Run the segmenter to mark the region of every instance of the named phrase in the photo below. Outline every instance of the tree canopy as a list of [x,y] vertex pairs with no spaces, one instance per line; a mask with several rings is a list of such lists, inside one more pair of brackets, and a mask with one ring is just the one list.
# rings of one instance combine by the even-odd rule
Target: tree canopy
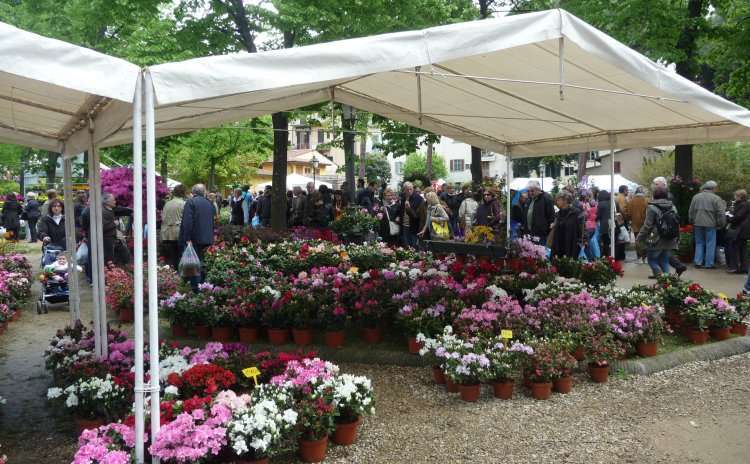
[[433,153],[432,167],[433,179],[431,179],[427,176],[426,156],[419,152],[415,152],[408,155],[404,161],[403,172],[403,176],[404,180],[409,181],[420,180],[423,185],[428,185],[435,179],[446,178],[448,174],[444,159],[438,153]]

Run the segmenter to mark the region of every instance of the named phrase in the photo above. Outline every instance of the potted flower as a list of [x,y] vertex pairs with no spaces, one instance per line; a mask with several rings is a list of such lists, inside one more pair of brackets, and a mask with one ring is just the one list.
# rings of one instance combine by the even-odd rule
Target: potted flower
[[131,322],[134,320],[133,281],[133,276],[124,269],[113,265],[108,265],[105,273],[106,301],[108,306],[117,313],[121,322]]
[[559,339],[555,338],[550,341],[550,347],[553,348],[554,360],[558,371],[558,375],[553,381],[553,390],[562,394],[568,394],[572,389],[572,370],[577,367],[577,360],[570,352],[570,339]]
[[300,429],[299,450],[300,456],[303,462],[319,462],[324,461],[328,446],[328,436],[335,431],[335,409],[333,404],[332,390],[329,386],[320,386],[314,391],[298,400],[296,408],[299,414],[298,419]]
[[617,337],[625,341],[634,345],[638,354],[645,357],[655,356],[657,354],[658,344],[664,332],[668,330],[664,321],[655,306],[640,305],[642,306],[627,308],[622,308],[610,319],[611,323],[611,328]]
[[194,307],[193,314],[193,325],[199,338],[206,339],[211,339],[211,328],[216,318],[216,311],[225,304],[228,293],[224,288],[206,282],[199,285],[199,291],[193,295],[192,300]]
[[352,445],[356,439],[357,430],[364,416],[374,414],[374,402],[373,391],[370,379],[363,376],[356,376],[349,374],[343,374],[333,378],[331,382],[333,389],[333,396],[336,413],[335,422],[336,426],[332,441],[340,445]]
[[233,328],[237,323],[231,306],[225,304],[216,307],[211,322],[211,339],[218,342],[227,343],[233,339]]
[[167,377],[167,383],[180,389],[184,396],[189,397],[196,395],[216,395],[220,390],[230,388],[237,383],[237,379],[234,373],[218,365],[210,363],[204,363],[194,365],[181,374],[173,373]]
[[342,347],[345,341],[345,334],[344,330],[347,318],[347,312],[343,305],[335,303],[320,306],[318,315],[319,323],[324,330],[325,344],[329,347],[334,348],[338,348]]
[[79,429],[79,433],[86,429],[96,428],[104,424],[105,420],[110,421],[122,415],[129,408],[127,392],[117,383],[112,375],[106,373],[105,377],[80,378],[64,389],[55,387],[48,389],[47,398],[51,400],[64,400],[65,407],[72,411]]
[[597,383],[603,383],[607,381],[608,377],[610,363],[624,355],[625,351],[621,342],[614,337],[610,332],[600,334],[593,334],[586,338],[586,353],[588,361],[588,368],[591,379]]
[[446,359],[445,366],[445,371],[446,377],[450,378],[458,387],[461,400],[468,402],[476,402],[480,396],[481,390],[481,379],[487,377],[486,371],[490,364],[488,359],[479,343],[470,341],[465,341],[461,347],[456,351],[452,352]]
[[173,337],[186,337],[188,334],[188,327],[191,327],[196,319],[195,313],[197,311],[193,301],[193,293],[186,293],[176,292],[161,303],[160,313],[165,315],[170,322]]
[[750,297],[741,292],[737,296],[735,299],[731,300],[732,305],[734,306],[737,313],[737,320],[732,327],[732,332],[743,337],[747,335],[747,326],[745,321],[750,313]]
[[291,433],[296,425],[298,414],[294,409],[293,397],[285,388],[269,385],[262,385],[253,390],[251,405],[233,410],[233,416],[227,427],[229,444],[236,455],[239,459],[235,461],[239,464],[267,464],[269,455],[278,447],[283,438]]
[[162,426],[160,432],[149,448],[151,455],[165,462],[183,464],[201,462],[219,455],[227,440],[227,426],[232,418],[232,412],[227,406],[217,403],[212,406],[204,405],[178,415],[170,422]]
[[700,300],[692,296],[688,296],[683,300],[685,305],[684,313],[685,323],[687,324],[686,331],[687,336],[693,344],[703,344],[708,340],[709,334],[709,325],[715,319],[716,315],[714,307],[710,302]]
[[512,398],[514,383],[514,379],[519,367],[527,361],[527,357],[533,355],[534,351],[532,347],[518,342],[514,342],[508,346],[508,342],[503,338],[495,337],[485,341],[485,353],[491,365],[486,369],[482,380],[491,384],[493,388],[493,393],[496,398],[507,400]]
[[131,454],[134,450],[135,444],[135,432],[133,428],[121,423],[111,423],[97,428],[84,430],[80,435],[78,443],[79,447],[74,457],[74,462],[79,463],[125,463],[130,462]]
[[289,332],[289,328],[291,324],[291,318],[287,309],[287,303],[292,299],[292,291],[290,290],[283,293],[281,297],[270,306],[265,308],[263,312],[262,319],[264,325],[267,329],[268,337],[271,344],[278,345],[284,344],[288,340]]
[[308,289],[294,288],[291,293],[291,297],[286,304],[285,310],[288,315],[291,322],[293,340],[295,344],[303,346],[311,344],[313,337],[313,322],[316,316],[315,312],[318,304],[313,293]]
[[719,341],[728,339],[730,336],[732,326],[740,320],[737,312],[734,306],[729,303],[725,298],[719,297],[715,297],[710,300],[710,303],[713,307],[715,316],[711,324],[710,331],[711,337]]

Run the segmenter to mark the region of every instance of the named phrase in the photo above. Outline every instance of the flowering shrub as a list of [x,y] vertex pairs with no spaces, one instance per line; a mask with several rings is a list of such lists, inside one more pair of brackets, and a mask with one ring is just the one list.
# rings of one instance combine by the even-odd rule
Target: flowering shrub
[[74,383],[64,389],[56,387],[48,389],[47,399],[53,400],[64,398],[64,404],[66,408],[71,410],[77,417],[91,419],[102,417],[112,419],[120,416],[129,406],[125,389],[118,385],[113,377],[108,374],[103,378],[95,377],[87,379],[79,379]]
[[202,408],[180,414],[171,422],[162,427],[155,441],[149,448],[149,452],[154,456],[166,461],[178,463],[192,463],[203,459],[209,456],[217,456],[227,443],[227,425],[233,416],[231,410],[222,404],[215,404],[207,411]]
[[729,302],[734,306],[737,313],[738,322],[744,321],[750,313],[750,297],[741,292],[733,299]]
[[366,209],[360,209],[356,207],[346,208],[344,213],[331,224],[331,229],[344,239],[361,236],[376,229],[379,223],[378,218],[368,213]]
[[547,340],[541,340],[532,344],[533,352],[528,358],[524,371],[529,380],[533,382],[542,383],[551,382],[564,376],[569,375],[570,371],[576,366],[575,358],[572,357],[566,348],[565,344]]
[[711,324],[712,327],[721,328],[730,327],[740,320],[739,316],[734,306],[729,303],[725,298],[715,297],[710,300],[710,304],[713,306],[714,312],[714,318]]
[[509,253],[511,257],[535,260],[540,261],[546,259],[547,253],[546,248],[543,244],[539,244],[534,241],[528,236],[524,236],[512,241],[509,248]]
[[495,236],[492,229],[486,226],[473,226],[466,234],[464,241],[471,244],[486,244],[491,243],[495,240]]
[[497,337],[487,339],[484,343],[486,355],[490,363],[489,368],[485,370],[482,380],[491,382],[500,381],[506,381],[513,378],[519,367],[527,363],[527,357],[534,355],[534,350],[531,346],[515,341],[507,347],[505,339]]
[[273,377],[270,382],[271,384],[288,388],[306,394],[311,394],[316,387],[338,375],[339,369],[335,364],[316,358],[311,359],[293,360],[287,363],[285,371],[283,373]]
[[619,338],[624,341],[632,343],[645,342],[656,342],[660,340],[667,327],[656,307],[643,305],[629,308],[622,308],[615,314],[610,317],[611,331]]
[[612,333],[606,333],[594,334],[587,337],[585,345],[587,359],[590,363],[600,367],[608,366],[612,361],[621,357],[625,354],[625,348],[622,342],[616,339]]
[[579,278],[583,283],[593,286],[605,286],[614,282],[617,277],[623,275],[622,265],[611,257],[607,256],[595,261],[582,264]]
[[135,433],[132,427],[117,423],[112,423],[95,429],[88,429],[83,431],[78,441],[78,449],[71,464],[130,464],[131,456],[135,446]]
[[214,364],[209,363],[207,364],[198,364],[188,369],[180,376],[175,373],[170,374],[167,379],[169,384],[185,390],[187,395],[196,394],[215,394],[222,388],[224,389],[229,388],[236,383],[236,377],[232,372]]
[[324,384],[326,387],[330,387],[333,393],[333,403],[336,409],[336,422],[343,423],[351,423],[366,415],[370,415],[374,414],[374,401],[372,385],[369,378],[362,376],[356,376],[349,374],[342,374],[331,379]]
[[[118,167],[107,170],[101,170],[101,187],[102,191],[112,193],[116,198],[118,205],[133,208],[133,172],[132,168],[126,167]],[[161,177],[156,175],[156,184],[157,204],[161,204],[169,193],[169,189]],[[146,173],[144,169],[143,176],[143,199],[142,208],[145,214],[146,208],[146,200],[147,196],[146,191]]]
[[695,297],[691,296],[687,296],[683,301],[684,307],[683,313],[686,320],[694,330],[706,330],[714,319],[716,318],[716,313],[714,305],[710,302],[702,301]]

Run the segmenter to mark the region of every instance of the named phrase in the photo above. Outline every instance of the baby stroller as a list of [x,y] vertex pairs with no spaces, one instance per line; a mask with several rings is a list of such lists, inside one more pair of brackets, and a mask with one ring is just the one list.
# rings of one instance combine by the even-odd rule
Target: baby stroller
[[64,303],[69,301],[69,294],[67,274],[68,272],[68,265],[64,255],[64,250],[60,247],[52,245],[44,246],[41,265],[44,273],[43,290],[36,305],[37,314],[48,313],[48,304],[57,304]]

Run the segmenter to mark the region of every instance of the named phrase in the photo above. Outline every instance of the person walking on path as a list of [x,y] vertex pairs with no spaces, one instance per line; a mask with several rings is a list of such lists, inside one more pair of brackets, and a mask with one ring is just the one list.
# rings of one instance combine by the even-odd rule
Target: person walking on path
[[611,247],[610,224],[611,198],[609,192],[605,190],[601,190],[598,194],[597,212],[596,216],[601,243],[601,256],[611,256]]
[[419,207],[424,200],[415,190],[412,182],[405,182],[403,185],[403,192],[400,207],[403,245],[414,248],[418,247],[418,234],[420,230],[420,224],[418,212]]
[[648,205],[644,222],[635,241],[645,245],[648,263],[652,270],[652,275],[648,278],[655,278],[663,274],[669,274],[669,258],[679,239],[679,222],[677,210],[669,199],[665,188],[660,186],[654,190],[653,199]]
[[[201,267],[203,267],[205,250],[213,244],[214,232],[214,218],[216,214],[214,207],[205,197],[206,193],[204,184],[195,184],[192,189],[193,197],[186,201],[180,227],[180,237],[179,242],[181,250],[184,250],[188,244],[192,244],[201,263]],[[198,291],[198,285],[203,281],[204,273],[202,269],[200,275],[188,277],[188,279],[194,291]]]
[[29,236],[28,238],[30,243],[35,243],[37,240],[37,224],[41,216],[41,212],[40,205],[36,198],[36,193],[32,192],[28,192],[26,196],[27,201],[23,213],[23,218],[27,221],[29,230]]
[[716,240],[717,230],[724,227],[726,223],[725,211],[726,207],[725,203],[715,192],[718,184],[714,181],[708,181],[702,187],[702,191],[694,196],[691,202],[689,210],[689,221],[694,227],[694,237],[696,244],[694,263],[697,268],[715,269]]
[[66,239],[64,211],[64,206],[62,201],[58,199],[53,199],[49,205],[50,213],[39,220],[38,227],[38,236],[42,241],[44,245],[52,245],[60,248],[66,250]]
[[236,225],[241,226],[245,224],[244,219],[244,210],[243,212],[244,198],[243,193],[241,189],[238,188],[234,190],[234,195],[230,198],[229,203],[231,215],[230,216],[230,225]]
[[539,182],[531,180],[528,184],[528,190],[530,199],[527,211],[526,226],[528,234],[537,240],[541,244],[545,244],[547,240],[552,224],[555,220],[553,203],[551,197],[541,189]]
[[185,186],[181,184],[175,186],[172,192],[172,198],[166,203],[162,212],[161,243],[164,256],[167,264],[177,269],[180,257],[179,241],[180,235],[180,230],[187,193]]
[[582,241],[583,224],[578,210],[572,206],[574,198],[568,191],[561,191],[556,196],[556,204],[559,209],[553,228],[551,254],[554,257],[568,257],[574,259],[578,258]]
[[[648,207],[648,200],[645,195],[645,189],[641,186],[637,186],[634,197],[630,201],[628,206],[632,230],[635,237],[637,237],[645,221],[646,211]],[[645,259],[646,254],[644,248],[639,246],[636,241],[636,251],[639,259]]]
[[10,240],[17,241],[19,236],[20,222],[20,217],[23,211],[23,208],[17,200],[16,194],[11,192],[6,195],[4,204],[3,205],[1,218],[2,220],[2,224],[5,228]]
[[[669,258],[669,263],[672,268],[674,268],[678,276],[679,276],[687,270],[687,266],[681,262],[677,256],[673,252]],[[661,176],[654,178],[653,183],[652,181],[653,186],[652,190],[654,190],[660,186],[664,188],[667,192],[667,198],[674,203],[674,200],[671,193],[669,190],[666,178]]]
[[747,254],[747,240],[750,239],[750,202],[748,202],[748,195],[746,190],[742,189],[736,191],[734,195],[735,200],[732,209],[732,213],[728,217],[729,227],[726,233],[727,243],[726,250],[727,264],[729,273],[747,273],[748,271],[746,264]]

